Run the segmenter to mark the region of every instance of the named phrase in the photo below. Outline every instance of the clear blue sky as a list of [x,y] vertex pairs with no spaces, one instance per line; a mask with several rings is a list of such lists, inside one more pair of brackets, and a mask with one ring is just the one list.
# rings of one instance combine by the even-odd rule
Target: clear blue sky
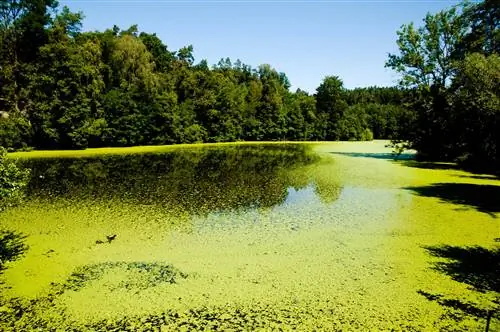
[[239,59],[254,67],[263,63],[268,63],[278,70],[286,73],[292,84],[292,89],[300,88],[313,93],[325,75],[336,75],[342,78],[347,88],[377,85],[384,86],[394,85],[398,77],[391,70],[383,68],[388,52],[396,52],[396,32],[401,25],[413,21],[419,25],[427,12],[435,12],[459,2],[442,0],[430,1],[421,0],[411,1],[379,1],[293,0],[289,1],[239,0],[232,1],[190,0],[179,1],[165,0],[62,0],[60,5],[67,5],[72,11],[83,11],[85,15],[83,30],[103,30],[116,24],[123,30],[137,23],[140,31],[156,33],[171,50],[176,50],[189,44],[193,44],[196,63],[205,58],[211,64],[217,63],[221,57],[229,57],[233,60]]

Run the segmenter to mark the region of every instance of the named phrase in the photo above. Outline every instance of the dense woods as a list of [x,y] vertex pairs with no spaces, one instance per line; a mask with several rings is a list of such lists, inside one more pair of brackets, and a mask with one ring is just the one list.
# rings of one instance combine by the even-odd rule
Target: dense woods
[[422,157],[443,160],[458,160],[497,167],[500,163],[499,98],[500,48],[499,20],[500,12],[498,2],[490,0],[472,4],[467,3],[425,17],[421,26],[403,25],[397,33],[400,54],[390,54],[386,66],[401,73],[402,79],[399,87],[346,89],[338,76],[326,76],[313,95],[299,89],[292,93],[287,76],[266,64],[254,68],[241,62],[224,58],[217,64],[210,67],[206,60],[195,61],[191,44],[173,52],[155,33],[139,32],[137,25],[124,30],[116,26],[105,31],[81,32],[83,15],[60,7],[56,0],[6,0],[0,3],[0,145],[10,149],[75,149],[91,147],[252,140],[369,140],[375,138],[392,139],[404,146],[417,149]]
[[[500,254],[497,219],[500,215],[500,0],[466,3],[426,16],[421,24],[404,24],[395,34],[398,51],[387,56],[386,66],[401,75],[398,86],[346,89],[340,76],[326,75],[313,94],[299,89],[292,92],[289,78],[266,63],[255,67],[223,57],[216,65],[195,58],[193,45],[172,51],[155,33],[140,31],[137,26],[96,31],[82,31],[83,13],[74,13],[54,0],[0,0],[0,331],[57,330],[80,331],[187,330],[306,330],[497,331],[500,323]],[[373,140],[390,139],[394,153],[385,142],[323,144],[316,150],[308,144],[273,144],[269,143],[134,147],[73,151],[90,147],[156,145],[200,142]],[[406,149],[415,149],[419,158],[431,161],[390,160]],[[457,171],[455,165],[432,162],[449,160],[496,176]],[[74,149],[70,151],[8,152],[33,149]]]
[[500,2],[492,0],[476,3],[466,3],[425,17],[422,26],[417,28],[413,23],[402,26],[398,33],[399,54],[390,54],[386,66],[391,68],[402,74],[401,85],[412,89],[413,95],[408,105],[415,115],[414,121],[409,130],[401,130],[399,138],[403,146],[415,148],[422,158],[434,160],[447,160],[458,161],[470,166],[499,172],[500,166]]
[[70,12],[68,8],[59,8],[55,0],[12,1],[1,1],[1,62],[0,145],[10,148],[70,149],[91,147],[249,140],[323,140],[389,138],[395,134],[398,121],[405,113],[401,106],[401,90],[394,88],[378,88],[346,90],[338,77],[327,77],[318,88],[317,97],[301,90],[290,92],[290,83],[285,73],[280,73],[267,64],[252,68],[238,60],[221,59],[219,63],[210,67],[206,61],[195,62],[192,45],[173,52],[153,33],[139,32],[137,25],[124,30],[115,26],[103,32],[80,32],[83,14]]

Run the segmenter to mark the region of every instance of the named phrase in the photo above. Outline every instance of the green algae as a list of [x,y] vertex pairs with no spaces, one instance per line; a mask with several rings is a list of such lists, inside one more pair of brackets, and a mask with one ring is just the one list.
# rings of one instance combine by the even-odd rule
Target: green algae
[[[146,330],[155,328],[169,330],[217,329],[384,330],[480,330],[485,326],[484,314],[498,307],[498,287],[494,280],[498,262],[496,238],[500,237],[496,200],[500,183],[496,178],[467,173],[456,169],[420,168],[404,160],[393,161],[383,142],[314,144],[314,155],[307,145],[229,145],[222,147],[199,147],[159,153],[56,160],[29,159],[21,161],[34,170],[27,203],[1,215],[3,227],[21,232],[29,249],[22,258],[9,264],[1,277],[4,282],[0,318],[3,329],[26,330],[38,328],[69,330]],[[468,253],[483,263],[470,267]],[[108,235],[117,235],[113,242],[104,241]],[[499,327],[498,317],[493,319],[492,328]],[[443,184],[460,190],[442,190]]]
[[[13,152],[8,154],[8,157],[15,159],[50,158],[84,158],[105,156],[114,155],[128,155],[150,153],[166,153],[178,150],[206,148],[215,147],[255,146],[255,142],[243,142],[215,143],[178,144],[172,145],[138,146],[128,147],[91,148],[82,150],[38,150],[19,152]],[[292,145],[296,145],[300,144],[311,145],[326,144],[321,142],[297,142],[275,141],[271,141],[269,142],[259,142],[258,146],[270,146],[277,145],[282,146],[287,144]]]

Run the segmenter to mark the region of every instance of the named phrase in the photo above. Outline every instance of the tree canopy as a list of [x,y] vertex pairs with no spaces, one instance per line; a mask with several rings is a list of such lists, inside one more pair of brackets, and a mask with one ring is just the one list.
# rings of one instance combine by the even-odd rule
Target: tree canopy
[[[105,31],[81,32],[83,13],[72,13],[67,7],[60,8],[56,1],[3,0],[0,7],[2,56],[1,62],[0,145],[13,149],[30,147],[48,149],[68,149],[107,146],[118,146],[250,140],[325,140],[370,138],[381,112],[392,118],[394,112],[384,108],[378,108],[373,117],[364,115],[361,122],[354,114],[365,113],[363,106],[348,112],[348,107],[361,103],[391,104],[398,108],[401,104],[394,97],[384,98],[383,88],[372,88],[364,92],[365,97],[353,103],[340,78],[328,75],[313,96],[302,90],[292,92],[288,76],[265,63],[254,68],[241,62],[223,58],[215,65],[210,67],[205,59],[196,63],[192,44],[173,51],[154,33],[143,32],[135,25],[123,30],[116,26]],[[392,137],[393,133],[377,129],[376,138]]]
[[413,87],[415,91],[408,105],[415,115],[415,120],[410,130],[401,132],[399,136],[408,146],[416,149],[421,157],[437,160],[451,160],[463,162],[471,166],[484,168],[498,172],[500,168],[500,139],[499,133],[500,106],[499,102],[500,70],[498,63],[500,34],[500,5],[498,1],[488,0],[472,4],[467,2],[436,14],[429,14],[425,17],[423,26],[417,29],[413,23],[403,25],[398,34],[399,54],[390,54],[386,65],[402,74],[402,84]]
[[[405,145],[418,150],[420,156],[434,159],[467,160],[483,163],[498,162],[497,125],[499,25],[500,9],[497,1],[466,3],[426,16],[421,25],[410,23],[403,25],[397,33],[398,53],[388,55],[386,66],[401,74],[401,85],[394,87],[373,87],[346,89],[340,77],[327,74],[313,95],[301,90],[290,91],[291,84],[286,74],[278,71],[267,63],[255,67],[224,57],[212,67],[203,59],[196,61],[192,44],[173,51],[154,33],[140,31],[136,24],[124,30],[114,26],[104,31],[81,32],[83,13],[75,13],[53,0],[2,0],[0,6],[0,144],[9,149],[78,149],[90,147],[252,140],[353,140],[383,138],[404,141]],[[479,142],[488,142],[487,148],[479,148]]]

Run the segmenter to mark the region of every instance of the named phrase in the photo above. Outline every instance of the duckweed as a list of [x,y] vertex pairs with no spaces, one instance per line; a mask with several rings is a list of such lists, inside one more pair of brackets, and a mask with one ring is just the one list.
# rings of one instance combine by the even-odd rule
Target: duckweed
[[454,167],[409,161],[411,153],[393,160],[385,141],[317,144],[236,144],[166,148],[136,148],[132,150],[93,151],[91,156],[82,152],[58,158],[58,153],[19,155],[19,163],[33,170],[25,204],[1,213],[1,228],[16,235],[16,248],[24,248],[15,258],[6,262],[1,275],[0,329],[7,330],[139,331],[160,330],[332,330],[457,331],[484,330],[488,313],[495,312],[489,330],[499,329],[498,255],[500,182],[496,177],[464,172]]

